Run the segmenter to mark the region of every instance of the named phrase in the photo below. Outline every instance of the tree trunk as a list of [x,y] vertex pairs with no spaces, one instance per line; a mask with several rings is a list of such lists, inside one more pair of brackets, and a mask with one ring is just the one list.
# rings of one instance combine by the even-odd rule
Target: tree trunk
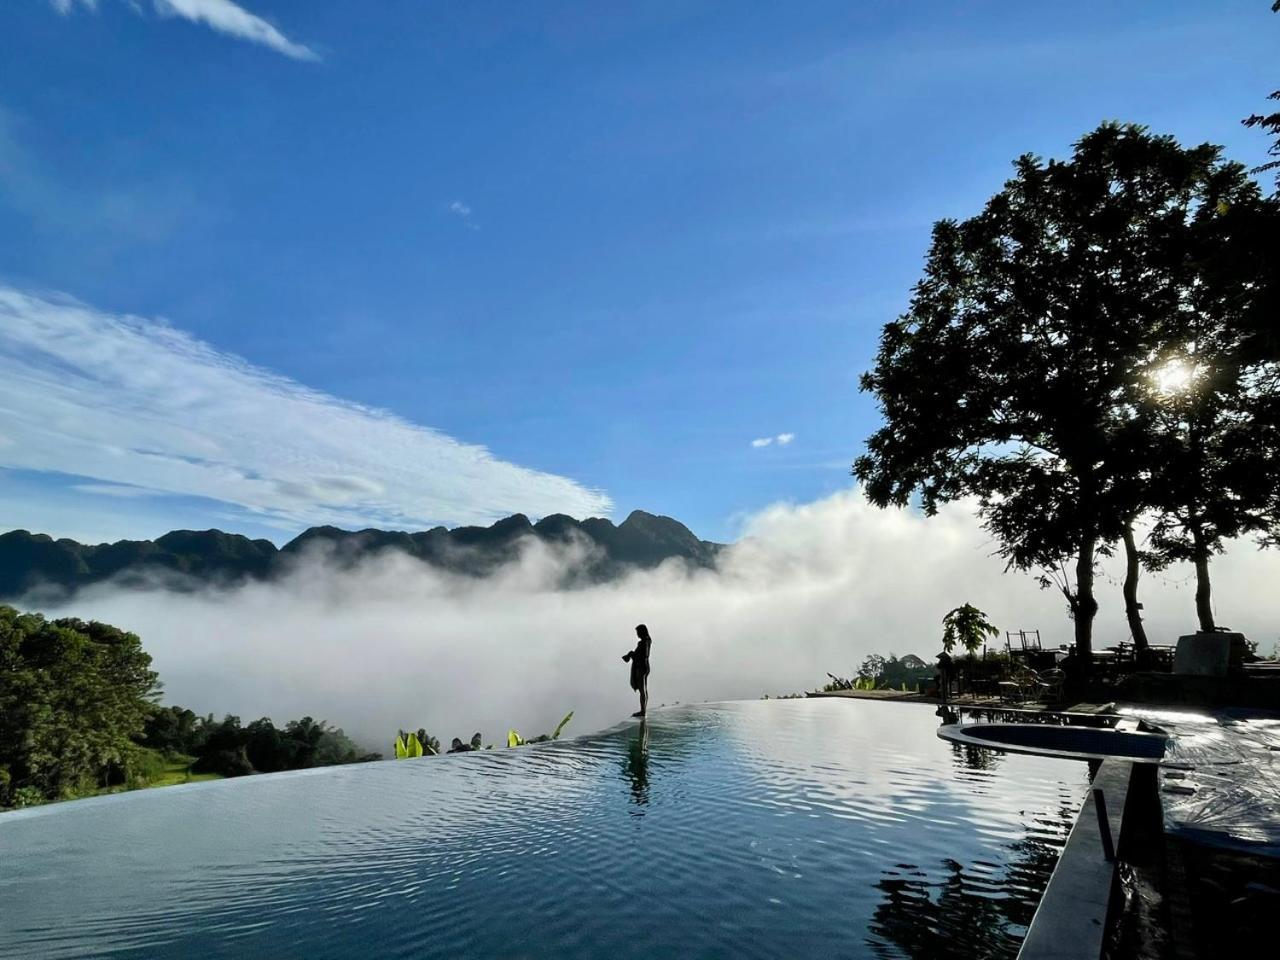
[[1091,533],[1082,539],[1076,565],[1076,592],[1074,612],[1074,634],[1077,668],[1081,677],[1089,677],[1092,665],[1092,628],[1098,607],[1094,594],[1094,571],[1096,536]]
[[1148,642],[1141,616],[1142,607],[1138,600],[1138,583],[1140,575],[1140,564],[1132,527],[1132,519],[1127,517],[1122,533],[1126,559],[1126,571],[1123,587],[1125,611],[1135,648],[1135,657],[1140,663],[1147,657]]
[[1211,601],[1211,585],[1209,573],[1209,551],[1199,530],[1193,530],[1194,554],[1194,562],[1196,574],[1196,587],[1195,600],[1200,632],[1212,632],[1216,630]]

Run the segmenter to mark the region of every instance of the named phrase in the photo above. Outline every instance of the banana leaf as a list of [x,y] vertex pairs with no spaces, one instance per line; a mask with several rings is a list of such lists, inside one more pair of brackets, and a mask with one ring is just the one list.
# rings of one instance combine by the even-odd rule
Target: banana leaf
[[564,717],[556,728],[552,735],[552,739],[558,739],[562,731],[571,720],[575,712],[571,710]]

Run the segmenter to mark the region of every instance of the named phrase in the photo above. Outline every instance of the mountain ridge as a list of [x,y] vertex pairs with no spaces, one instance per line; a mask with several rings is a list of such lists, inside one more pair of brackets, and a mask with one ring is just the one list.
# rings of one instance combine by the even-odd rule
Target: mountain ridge
[[295,568],[301,555],[322,551],[330,561],[348,567],[385,550],[397,550],[433,568],[464,576],[483,577],[516,558],[529,538],[551,545],[563,545],[579,540],[591,549],[567,572],[565,586],[611,580],[635,569],[650,569],[672,558],[701,569],[713,567],[722,544],[701,540],[676,519],[635,510],[620,525],[604,518],[577,519],[557,513],[532,523],[526,515],[517,513],[488,526],[437,527],[415,532],[368,528],[351,532],[330,525],[309,528],[279,548],[270,541],[217,530],[173,530],[153,540],[124,540],[93,545],[19,529],[0,534],[0,601],[32,594],[64,597],[90,585],[112,581],[135,588],[160,583],[182,589],[272,580]]

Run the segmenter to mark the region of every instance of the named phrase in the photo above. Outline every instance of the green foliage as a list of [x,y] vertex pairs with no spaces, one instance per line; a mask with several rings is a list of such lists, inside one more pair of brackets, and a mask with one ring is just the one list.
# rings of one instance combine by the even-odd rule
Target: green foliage
[[217,773],[197,773],[191,769],[195,757],[179,754],[167,754],[146,748],[140,748],[140,753],[145,754],[135,769],[135,775],[128,784],[128,789],[158,787],[206,781],[221,778]]
[[17,808],[40,805],[49,800],[37,786],[26,786],[14,789],[8,796],[8,805]]
[[378,755],[361,756],[343,731],[306,716],[278,730],[267,717],[242,728],[238,717],[202,718],[182,707],[155,705],[161,687],[137,636],[110,625],[68,618],[53,621],[0,604],[0,807],[26,805],[120,789],[375,759]]
[[883,656],[876,654],[870,654],[864,660],[858,671],[858,676],[869,680],[873,682],[879,679],[882,675],[885,669],[886,661]]
[[982,647],[988,637],[994,638],[999,636],[999,630],[989,622],[985,613],[971,604],[966,603],[948,612],[943,619],[944,631],[942,642],[944,652],[950,655],[958,643],[971,655],[976,654]]
[[175,706],[157,706],[146,719],[142,741],[149,747],[165,753],[188,753],[199,740],[198,727],[202,719],[191,710]]
[[552,735],[553,740],[559,739],[561,733],[571,720],[574,712],[571,709],[564,717],[556,727]]
[[569,723],[573,716],[572,709],[565,716],[550,735],[544,734],[527,740],[521,737],[519,733],[513,729],[508,732],[508,746],[510,747],[543,742],[547,742],[558,739],[565,726]]
[[261,718],[242,728],[240,717],[229,715],[216,722],[212,716],[195,720],[188,737],[181,739],[180,751],[194,756],[193,771],[229,777],[348,763],[381,758],[376,754],[362,756],[342,730],[309,717],[287,722],[283,728],[277,728],[270,718]]
[[148,786],[164,777],[169,770],[170,764],[166,756],[159,751],[147,748],[139,747],[134,750],[133,760],[129,768],[129,778],[126,785],[130,790]]
[[[1251,172],[1256,173],[1277,169],[1276,180],[1277,187],[1280,188],[1280,111],[1267,114],[1255,114],[1241,121],[1247,127],[1258,127],[1276,138],[1268,150],[1269,155],[1278,158],[1255,167]],[[1280,101],[1280,89],[1271,93],[1268,99]],[[1271,7],[1272,12],[1280,12],[1280,0],[1276,0]]]
[[409,759],[423,756],[426,751],[424,743],[425,737],[420,737],[414,733],[400,730],[394,744],[394,754],[397,759]]
[[[561,720],[552,734],[545,734],[525,740],[514,728],[508,731],[506,742],[508,749],[534,743],[547,742],[558,739],[573,717],[574,711],[570,710]],[[482,747],[483,738],[477,731],[468,744],[454,737],[449,753],[471,752],[492,748],[488,746]],[[430,746],[424,750],[424,755],[434,755],[439,753],[439,742],[434,738],[428,737],[424,730],[419,730],[417,739]],[[396,759],[405,759],[414,755],[402,752],[400,745],[402,741],[397,739]],[[400,731],[401,739],[405,736],[404,731]]]
[[847,690],[865,690],[888,689],[915,690],[922,683],[933,677],[935,673],[934,668],[916,655],[908,654],[900,658],[891,652],[887,657],[876,654],[867,655],[853,679],[849,679],[827,674],[831,681],[822,688],[826,692],[835,692]]
[[0,771],[0,806],[13,806],[65,798],[128,780],[131,763],[138,759],[134,739],[142,734],[160,685],[137,636],[109,625],[70,618],[50,621],[37,614],[21,614],[12,607],[0,605]]

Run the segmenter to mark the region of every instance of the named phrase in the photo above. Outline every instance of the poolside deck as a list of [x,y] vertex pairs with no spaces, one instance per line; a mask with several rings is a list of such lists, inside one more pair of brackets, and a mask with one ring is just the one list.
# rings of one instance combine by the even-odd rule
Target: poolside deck
[[1194,713],[1135,706],[1122,709],[1125,715],[1142,719],[1167,731],[1172,736],[1161,769],[1161,794],[1166,833],[1197,842],[1272,858],[1280,857],[1280,717],[1233,711]]
[[[1217,710],[1197,711],[1140,704],[1079,702],[1055,704],[1033,703],[1009,704],[996,697],[962,695],[944,701],[951,708],[1033,716],[1048,713],[1069,717],[1142,719],[1171,734],[1170,746],[1162,763],[1160,789],[1166,832],[1191,841],[1270,858],[1280,857],[1280,715],[1250,710]],[[942,699],[913,692],[886,689],[809,692],[806,696],[942,705]]]
[[[1082,723],[1134,726],[1139,719],[1171,735],[1163,762],[1147,767],[1152,778],[1140,787],[1134,804],[1100,773],[1121,761],[1107,760],[1095,781],[1118,806],[1107,807],[1121,855],[1133,870],[1135,889],[1125,925],[1118,925],[1115,875],[1100,860],[1092,792],[1088,796],[1019,955],[1020,960],[1092,960],[1100,955],[1098,935],[1107,928],[1120,932],[1120,954],[1132,959],[1177,956],[1178,960],[1243,955],[1263,937],[1270,937],[1280,900],[1280,713],[1253,709],[1194,709],[1125,703],[1007,704],[997,698],[966,695],[948,699],[951,708],[1033,718],[1046,713],[1080,717]],[[898,690],[811,692],[808,696],[941,705],[940,698]],[[1114,818],[1127,815],[1123,837]]]

